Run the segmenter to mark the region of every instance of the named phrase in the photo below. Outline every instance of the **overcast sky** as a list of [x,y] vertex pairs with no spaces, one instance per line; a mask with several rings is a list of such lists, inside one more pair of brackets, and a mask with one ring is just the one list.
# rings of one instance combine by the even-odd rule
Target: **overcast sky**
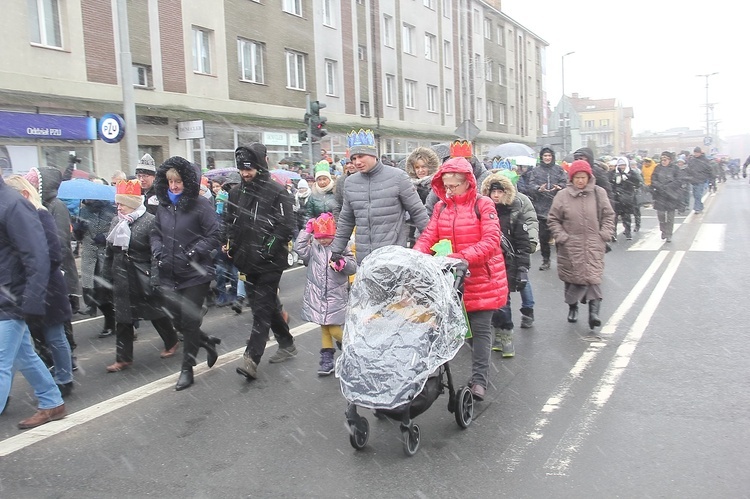
[[561,55],[575,51],[565,59],[565,94],[578,92],[581,97],[602,98],[617,98],[622,105],[634,108],[633,128],[636,133],[647,130],[658,131],[684,126],[694,129],[705,129],[706,79],[695,75],[717,73],[709,78],[709,102],[716,103],[713,116],[718,122],[719,134],[723,136],[750,133],[750,19],[747,3],[727,0],[712,0],[702,3],[670,0],[630,0],[626,1],[598,0],[502,0],[502,11],[549,43],[546,54],[546,95],[553,109],[561,95]]

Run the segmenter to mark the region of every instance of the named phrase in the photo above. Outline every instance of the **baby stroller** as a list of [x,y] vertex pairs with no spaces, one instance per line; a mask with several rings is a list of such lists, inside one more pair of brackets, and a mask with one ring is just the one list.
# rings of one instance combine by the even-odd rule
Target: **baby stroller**
[[344,329],[342,355],[337,359],[336,374],[340,379],[342,393],[349,403],[346,413],[351,445],[359,451],[368,443],[369,421],[357,413],[357,406],[372,409],[378,419],[389,418],[400,422],[404,451],[410,457],[417,452],[420,442],[420,428],[412,420],[427,409],[448,388],[448,408],[461,428],[466,428],[472,423],[474,407],[471,390],[463,385],[456,390],[448,363],[460,350],[467,332],[467,325],[462,306],[462,286],[467,267],[461,260],[444,257],[434,257],[397,246],[387,246],[374,251],[362,262],[351,290]]

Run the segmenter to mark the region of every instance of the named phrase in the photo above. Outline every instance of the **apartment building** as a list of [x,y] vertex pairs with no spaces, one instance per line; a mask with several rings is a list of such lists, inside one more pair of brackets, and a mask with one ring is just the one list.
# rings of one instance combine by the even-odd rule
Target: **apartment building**
[[[380,152],[398,161],[417,146],[445,142],[463,134],[456,130],[474,131],[477,153],[508,140],[534,144],[541,132],[545,41],[502,13],[498,1],[462,0],[159,0],[7,0],[0,25],[4,33],[4,56],[0,61],[0,158],[18,172],[40,164],[64,168],[72,154],[81,161],[80,167],[105,177],[117,168],[132,173],[124,142],[105,143],[95,131],[105,113],[123,114],[123,69],[132,77],[136,130],[138,155],[148,152],[159,162],[178,154],[200,164],[233,165],[233,150],[238,144],[256,141],[266,143],[272,164],[286,157],[305,157],[298,139],[308,98],[325,103],[328,133],[319,145],[333,156],[346,155],[346,134],[350,129],[369,128],[376,132]],[[119,25],[128,28],[131,68],[123,68]],[[123,3],[127,6],[127,23],[117,17]],[[191,123],[191,134],[184,134],[186,121]]]

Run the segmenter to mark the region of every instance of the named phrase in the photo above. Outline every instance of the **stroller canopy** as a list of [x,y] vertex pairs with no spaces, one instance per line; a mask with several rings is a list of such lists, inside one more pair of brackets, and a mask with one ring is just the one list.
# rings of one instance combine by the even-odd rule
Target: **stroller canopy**
[[467,329],[459,293],[454,287],[454,277],[450,270],[459,261],[445,257],[434,257],[398,246],[388,246],[376,250],[363,260],[351,290],[344,329],[342,354],[337,361],[336,374],[340,379],[342,393],[349,402],[371,409],[394,409],[411,401],[422,389],[430,374],[455,356],[463,344]]

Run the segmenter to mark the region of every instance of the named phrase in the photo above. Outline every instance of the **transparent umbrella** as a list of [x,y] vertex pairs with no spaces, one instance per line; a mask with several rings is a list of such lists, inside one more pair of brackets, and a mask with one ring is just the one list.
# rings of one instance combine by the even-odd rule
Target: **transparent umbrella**
[[530,147],[521,143],[510,142],[503,144],[491,148],[486,155],[490,158],[500,157],[504,158],[516,156],[523,156],[534,157],[537,153]]

